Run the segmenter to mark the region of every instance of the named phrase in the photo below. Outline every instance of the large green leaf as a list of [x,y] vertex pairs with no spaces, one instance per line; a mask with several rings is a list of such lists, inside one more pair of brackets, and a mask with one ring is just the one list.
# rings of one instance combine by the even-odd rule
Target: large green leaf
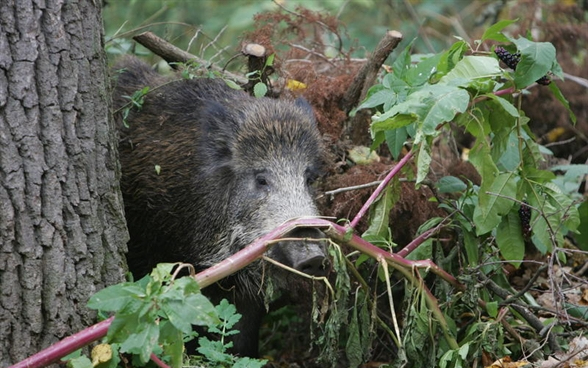
[[516,211],[510,211],[507,215],[503,217],[496,231],[496,242],[504,259],[511,262],[514,265],[518,267],[524,256],[525,252],[525,246],[519,216]]
[[399,128],[385,131],[385,139],[393,158],[397,160],[408,137],[408,133],[406,127],[401,127]]
[[141,362],[143,363],[147,363],[153,350],[159,339],[159,328],[157,324],[153,323],[139,323],[137,327],[136,331],[128,336],[126,340],[121,344],[120,348],[122,352],[125,352],[139,355]]
[[521,89],[528,86],[547,74],[551,69],[556,59],[556,52],[555,48],[551,43],[545,42],[536,42],[530,41],[525,38],[518,38],[513,41],[521,55],[521,59],[516,68],[514,75],[514,80],[517,88]]
[[487,191],[481,189],[479,195],[479,200],[478,205],[475,210],[473,219],[477,227],[476,234],[481,235],[487,233],[497,226],[501,221],[501,217],[506,215],[510,210],[514,203],[512,198],[516,198],[516,185],[517,175],[513,172],[499,174],[492,183]]
[[410,95],[408,99],[419,99],[421,103],[415,112],[419,115],[422,130],[425,135],[435,135],[437,126],[443,123],[451,121],[459,113],[463,113],[468,107],[470,96],[466,90],[454,86],[438,85],[429,85]]
[[516,22],[518,20],[502,20],[492,25],[486,29],[482,36],[480,41],[483,42],[487,40],[493,40],[505,43],[510,41],[501,31],[508,26]]
[[123,283],[119,284],[113,285],[101,290],[95,294],[88,300],[88,308],[104,311],[118,311],[130,303],[142,304],[143,302],[141,298],[145,296],[145,290],[141,287],[133,283]]
[[384,243],[388,243],[391,241],[390,234],[389,217],[390,211],[399,198],[398,180],[394,178],[394,181],[383,191],[375,204],[370,208],[369,227],[362,235],[363,238],[375,244]]
[[430,168],[430,164],[432,160],[431,151],[431,146],[426,139],[421,142],[418,153],[417,162],[417,174],[416,183],[418,184],[425,180]]
[[470,81],[476,79],[498,76],[502,74],[502,70],[500,67],[498,62],[495,58],[486,56],[470,56],[466,56],[456,64],[454,68],[442,78],[439,83],[444,83],[448,84],[452,80],[456,79],[458,80],[462,79],[469,82]]

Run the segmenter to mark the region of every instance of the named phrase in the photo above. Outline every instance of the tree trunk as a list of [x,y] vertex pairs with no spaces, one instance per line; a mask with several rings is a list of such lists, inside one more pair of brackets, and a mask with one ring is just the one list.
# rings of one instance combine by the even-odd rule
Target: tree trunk
[[95,322],[95,314],[86,307],[87,299],[99,289],[122,280],[126,268],[124,256],[128,236],[124,219],[122,199],[118,184],[119,175],[114,126],[109,113],[110,100],[106,72],[100,0],[0,0],[0,367],[10,365]]

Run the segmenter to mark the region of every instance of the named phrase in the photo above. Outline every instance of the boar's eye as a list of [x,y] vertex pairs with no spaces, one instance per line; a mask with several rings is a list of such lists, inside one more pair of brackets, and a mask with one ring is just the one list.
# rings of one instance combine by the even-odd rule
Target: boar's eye
[[260,172],[255,174],[255,180],[257,188],[267,188],[269,187],[269,183],[267,178],[267,174],[263,172]]

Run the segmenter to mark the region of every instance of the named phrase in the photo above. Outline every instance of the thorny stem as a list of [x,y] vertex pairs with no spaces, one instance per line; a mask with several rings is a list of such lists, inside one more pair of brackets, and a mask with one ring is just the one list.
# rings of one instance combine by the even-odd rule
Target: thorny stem
[[395,175],[396,175],[413,156],[413,151],[409,151],[396,165],[385,178],[376,189],[369,198],[359,211],[355,217],[349,225],[349,228],[355,228],[361,219],[365,214],[373,203]]

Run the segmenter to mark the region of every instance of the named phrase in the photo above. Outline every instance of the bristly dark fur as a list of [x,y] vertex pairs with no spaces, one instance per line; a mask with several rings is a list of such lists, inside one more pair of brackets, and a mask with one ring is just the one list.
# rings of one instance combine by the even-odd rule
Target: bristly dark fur
[[[192,263],[200,270],[207,268],[239,250],[284,221],[297,216],[318,215],[308,185],[321,165],[323,154],[320,137],[309,105],[303,101],[280,101],[267,98],[254,98],[241,91],[231,89],[220,79],[199,79],[185,80],[175,76],[164,78],[136,58],[126,57],[114,67],[114,106],[118,113],[120,138],[119,149],[122,172],[121,185],[130,235],[128,262],[132,272],[138,277],[148,273],[157,263],[182,261]],[[263,313],[261,289],[261,269],[256,265],[241,272],[223,287],[235,288],[233,301],[247,320],[241,327],[243,335],[256,328]],[[140,109],[132,108],[125,128],[122,122],[120,111],[129,106],[129,96],[146,86],[151,87]],[[257,330],[235,342],[237,353],[253,356],[257,355]],[[227,295],[217,290],[209,292],[215,300]]]

